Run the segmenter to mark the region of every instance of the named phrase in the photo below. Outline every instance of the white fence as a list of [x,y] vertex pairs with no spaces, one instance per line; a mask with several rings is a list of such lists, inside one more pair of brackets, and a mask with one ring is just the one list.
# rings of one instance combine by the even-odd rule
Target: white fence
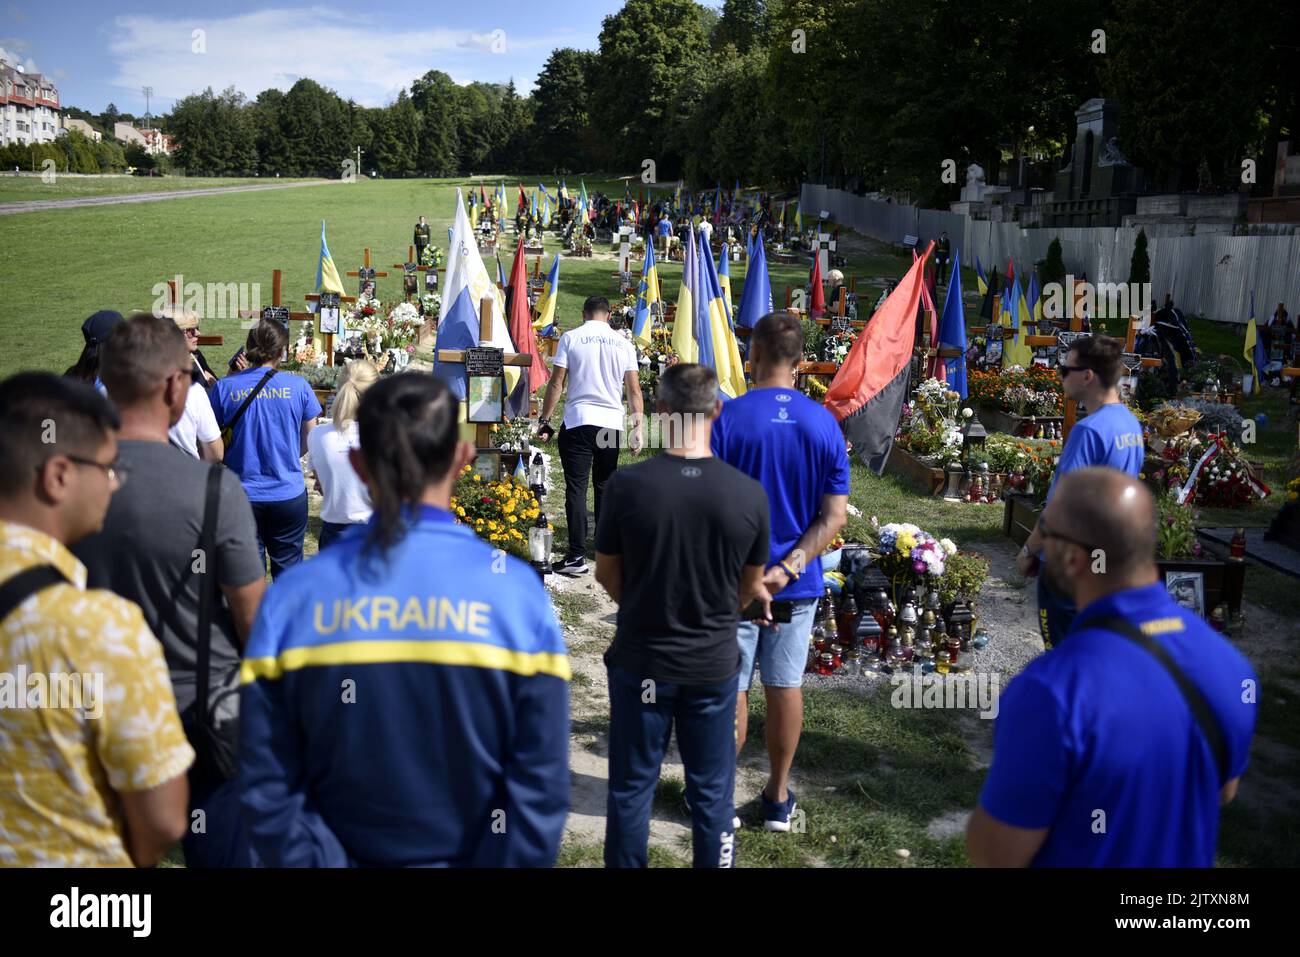
[[[1172,293],[1175,302],[1183,311],[1222,321],[1246,323],[1253,290],[1258,319],[1271,315],[1278,302],[1285,302],[1293,315],[1300,311],[1300,234],[1292,227],[1251,226],[1253,235],[1233,235],[1231,226],[1146,225],[1154,305],[1157,309],[1167,293]],[[823,210],[830,211],[835,221],[876,239],[899,242],[907,235],[918,235],[923,246],[946,229],[954,248],[961,251],[963,265],[974,266],[977,255],[987,274],[995,264],[1002,273],[1009,259],[1028,266],[1045,258],[1051,239],[1060,238],[1065,266],[1076,277],[1086,275],[1091,282],[1126,282],[1138,227],[1022,228],[1017,224],[975,220],[961,214],[878,201],[813,184],[803,184],[800,203],[806,222]]]

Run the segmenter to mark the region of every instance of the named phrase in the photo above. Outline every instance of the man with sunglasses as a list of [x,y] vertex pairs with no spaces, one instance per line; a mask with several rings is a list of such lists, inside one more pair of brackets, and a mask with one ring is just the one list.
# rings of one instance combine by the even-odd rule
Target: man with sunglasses
[[[1140,475],[1145,455],[1141,425],[1123,403],[1118,393],[1118,383],[1124,372],[1121,341],[1105,336],[1095,335],[1075,340],[1059,369],[1065,397],[1074,401],[1088,413],[1074,425],[1062,451],[1047,499],[1050,504],[1058,482],[1073,470],[1089,467],[1110,467],[1136,478]],[[1050,649],[1064,638],[1077,609],[1067,590],[1038,575],[1039,624],[1045,647]],[[1022,574],[1031,577],[1038,574],[1044,542],[1040,524],[1031,534],[1016,559]]]
[[1069,590],[1080,609],[1064,646],[1031,662],[1000,696],[991,767],[966,833],[969,857],[976,866],[1039,867],[1211,867],[1214,863],[1220,808],[1233,800],[1247,765],[1255,722],[1257,677],[1245,657],[1195,613],[1179,606],[1169,594],[1155,564],[1157,513],[1150,492],[1134,479],[1110,468],[1085,468],[1060,479],[1036,531],[1045,544],[1044,574]]
[[153,867],[178,840],[186,828],[187,770],[195,757],[182,729],[162,650],[137,606],[109,592],[87,588],[87,570],[69,548],[101,528],[107,508],[127,477],[116,458],[119,420],[111,406],[90,384],[42,373],[22,373],[0,383],[0,680],[0,843],[0,866]]

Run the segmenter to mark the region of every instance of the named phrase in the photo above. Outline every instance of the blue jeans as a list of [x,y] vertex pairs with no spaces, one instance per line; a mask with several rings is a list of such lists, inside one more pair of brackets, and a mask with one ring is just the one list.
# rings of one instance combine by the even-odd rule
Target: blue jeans
[[604,856],[605,867],[647,867],[649,828],[654,792],[674,725],[685,772],[685,787],[693,818],[693,866],[703,868],[732,867],[735,847],[734,806],[736,680],[709,685],[687,685],[653,682],[612,666],[608,670],[610,702],[609,785]]
[[751,689],[755,663],[758,663],[762,683],[765,687],[788,688],[800,688],[808,657],[808,644],[815,622],[817,598],[793,599],[792,622],[765,627],[749,622],[740,622],[737,634],[741,657],[738,685],[738,692],[746,693]]
[[1044,572],[1040,570],[1037,589],[1038,596],[1040,632],[1047,650],[1053,648],[1064,640],[1078,610],[1072,598],[1059,592],[1046,582]]
[[[205,795],[191,795],[189,827],[181,842],[187,868],[243,868],[260,866],[243,821],[243,811],[240,804],[237,778],[231,778]],[[195,829],[200,819],[204,830],[197,834]],[[202,809],[202,816],[195,816],[194,811]]]
[[264,565],[269,553],[271,574],[273,581],[286,569],[301,562],[308,520],[308,501],[306,489],[298,498],[280,501],[253,501],[251,504],[256,526],[259,555]]

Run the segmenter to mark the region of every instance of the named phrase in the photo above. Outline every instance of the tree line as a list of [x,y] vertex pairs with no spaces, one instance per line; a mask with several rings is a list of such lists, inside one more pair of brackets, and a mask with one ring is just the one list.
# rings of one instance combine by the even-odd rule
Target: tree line
[[340,176],[358,146],[363,150],[360,173],[402,177],[530,170],[555,175],[595,170],[641,173],[649,159],[660,184],[683,178],[698,186],[793,186],[802,181],[880,190],[936,206],[957,198],[963,177],[943,177],[946,162],[984,165],[991,182],[1010,157],[1029,154],[1050,167],[1068,150],[1079,105],[1100,95],[1120,101],[1121,146],[1152,181],[1177,189],[1212,184],[1239,189],[1242,158],[1259,159],[1259,191],[1267,191],[1277,142],[1295,134],[1300,117],[1300,88],[1284,38],[1300,36],[1300,7],[1243,0],[1226,8],[1209,0],[1023,0],[1011,8],[988,0],[728,0],[718,10],[689,0],[631,0],[603,22],[597,51],[554,50],[527,97],[509,83],[459,86],[440,70],[426,71],[385,108],[365,108],[305,78],[286,91],[266,90],[251,101],[234,89],[183,98],[159,124],[181,143],[176,163],[194,175]]

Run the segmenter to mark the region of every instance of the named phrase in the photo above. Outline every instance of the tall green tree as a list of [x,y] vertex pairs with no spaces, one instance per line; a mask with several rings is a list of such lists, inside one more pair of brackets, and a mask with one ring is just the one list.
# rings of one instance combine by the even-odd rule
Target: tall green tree
[[682,136],[675,126],[686,126],[702,87],[687,80],[711,70],[704,9],[691,0],[629,0],[620,11],[603,20],[597,70],[591,90],[591,115],[603,138],[603,162],[626,169],[640,169],[643,159],[654,159],[660,180],[675,178],[683,165]]
[[[1240,0],[1229,8],[1203,0],[1116,0],[1114,16],[1106,25],[1109,51],[1104,79],[1105,94],[1121,101],[1122,140],[1128,159],[1146,169],[1155,180],[1170,179],[1169,185],[1184,189],[1196,187],[1196,168],[1204,161],[1216,186],[1240,189],[1241,158],[1260,149],[1268,123],[1261,110],[1274,86],[1269,66],[1284,23],[1295,16],[1285,5],[1266,3],[1261,0]],[[1295,54],[1290,53],[1290,90],[1295,91]]]
[[712,46],[715,51],[721,51],[730,46],[739,54],[746,54],[757,47],[766,45],[768,38],[768,13],[766,0],[724,0],[720,19],[712,34]]
[[553,52],[540,72],[532,98],[535,104],[535,135],[533,141],[533,160],[545,172],[572,172],[588,168],[590,164],[586,151],[591,123],[588,90],[597,72],[597,54],[563,47]]
[[459,119],[459,91],[451,77],[442,71],[432,70],[417,79],[411,85],[410,98],[421,118],[417,167],[422,174],[435,176],[453,173],[459,168],[458,123]]

